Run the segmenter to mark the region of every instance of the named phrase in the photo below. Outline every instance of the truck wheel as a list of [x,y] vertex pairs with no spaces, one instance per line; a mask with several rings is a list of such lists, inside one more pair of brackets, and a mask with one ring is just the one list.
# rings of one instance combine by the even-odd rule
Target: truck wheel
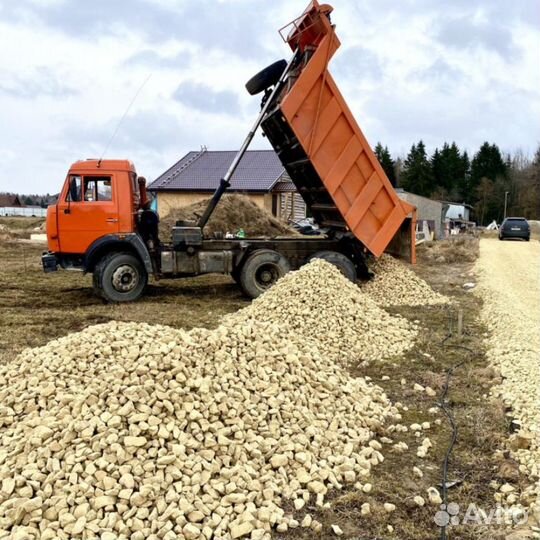
[[247,82],[245,86],[250,95],[255,95],[276,84],[279,80],[287,65],[286,60],[280,60],[270,65],[255,75]]
[[350,259],[341,253],[333,251],[321,251],[316,253],[308,259],[308,263],[315,259],[322,259],[332,264],[338,268],[344,276],[348,278],[350,281],[355,282],[357,278],[357,272],[354,264]]
[[94,269],[93,279],[95,292],[108,301],[113,302],[125,302],[137,300],[143,293],[148,281],[148,275],[142,263],[139,258],[129,253],[112,253],[101,259]]
[[285,275],[290,269],[289,263],[285,257],[279,253],[275,251],[267,249],[259,249],[252,253],[245,262],[240,272],[240,284],[244,293],[252,298],[256,298],[267,290],[276,283],[278,279]]

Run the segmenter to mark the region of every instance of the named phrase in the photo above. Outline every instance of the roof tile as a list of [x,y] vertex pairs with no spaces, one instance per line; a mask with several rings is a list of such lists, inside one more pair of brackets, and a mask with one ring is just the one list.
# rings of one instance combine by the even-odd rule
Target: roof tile
[[[151,183],[147,189],[153,191],[214,191],[236,155],[237,151],[213,151],[203,150],[199,152],[190,152]],[[236,170],[231,180],[229,191],[256,191],[269,192],[281,178],[285,171],[276,153],[272,150],[252,150],[245,153]]]

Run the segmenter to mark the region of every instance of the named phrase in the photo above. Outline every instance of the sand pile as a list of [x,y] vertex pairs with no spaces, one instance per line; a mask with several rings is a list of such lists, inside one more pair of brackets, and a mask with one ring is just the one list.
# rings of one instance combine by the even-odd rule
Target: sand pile
[[[282,509],[287,498],[298,511],[310,501],[322,506],[328,489],[354,483],[360,490],[375,466],[383,460],[382,445],[375,437],[386,423],[399,421],[399,414],[381,388],[359,377],[353,378],[340,366],[358,339],[355,355],[372,339],[384,344],[386,356],[410,346],[414,333],[400,318],[388,318],[329,263],[316,261],[289,275],[246,309],[227,319],[215,330],[195,329],[189,332],[144,324],[111,322],[53,341],[41,348],[29,349],[0,369],[0,537],[55,539],[88,538],[144,540],[150,537],[198,539],[269,538],[269,531],[304,526],[320,532],[321,524],[306,515],[301,524]],[[371,348],[364,356],[376,355]]]
[[[216,233],[236,233],[239,229],[243,229],[247,236],[268,236],[272,237],[297,234],[294,230],[260,207],[246,196],[240,195],[224,195],[215,210],[204,230],[206,236],[212,236]],[[177,220],[183,220],[196,221],[204,212],[210,199],[206,199],[183,208],[171,210],[171,213],[160,221],[160,239],[164,242],[171,242],[171,229],[175,224]]]
[[410,268],[405,264],[389,255],[384,254],[377,260],[370,264],[370,269],[374,274],[374,278],[362,285],[362,291],[380,306],[405,305],[411,306],[444,304],[450,302],[449,298],[434,291],[427,282],[422,279]]

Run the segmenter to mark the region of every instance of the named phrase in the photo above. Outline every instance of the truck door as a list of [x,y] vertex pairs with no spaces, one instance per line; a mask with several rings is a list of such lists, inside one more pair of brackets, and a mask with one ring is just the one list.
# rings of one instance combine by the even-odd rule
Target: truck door
[[72,174],[68,178],[68,183],[58,205],[58,233],[61,252],[65,253],[84,254],[90,245],[97,239],[105,235],[119,233],[119,222],[117,198],[113,175]]

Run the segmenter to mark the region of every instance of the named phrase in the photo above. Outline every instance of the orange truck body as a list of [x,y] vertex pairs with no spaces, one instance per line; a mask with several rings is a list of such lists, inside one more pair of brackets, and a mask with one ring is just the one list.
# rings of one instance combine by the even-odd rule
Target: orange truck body
[[407,243],[411,262],[415,262],[415,244],[416,208],[399,198],[346,103],[328,69],[329,62],[340,45],[330,18],[331,6],[313,0],[302,15],[283,29],[287,32],[284,38],[298,57],[298,63],[289,76],[283,92],[279,95],[267,120],[262,123],[263,128],[319,225],[349,230],[376,258],[392,246],[392,241],[398,236]]

